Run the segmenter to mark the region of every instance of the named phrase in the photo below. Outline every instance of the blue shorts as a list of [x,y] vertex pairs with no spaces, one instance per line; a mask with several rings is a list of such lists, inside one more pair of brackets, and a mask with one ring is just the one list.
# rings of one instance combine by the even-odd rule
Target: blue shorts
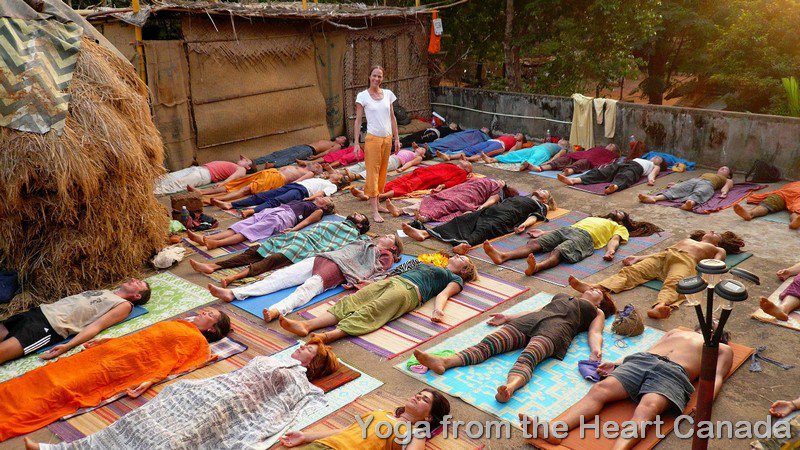
[[645,394],[656,393],[666,397],[678,411],[678,414],[682,413],[691,395],[695,390],[684,368],[665,357],[649,353],[641,352],[629,356],[624,359],[622,364],[613,371],[609,376],[616,378],[623,386],[632,400],[638,403]]

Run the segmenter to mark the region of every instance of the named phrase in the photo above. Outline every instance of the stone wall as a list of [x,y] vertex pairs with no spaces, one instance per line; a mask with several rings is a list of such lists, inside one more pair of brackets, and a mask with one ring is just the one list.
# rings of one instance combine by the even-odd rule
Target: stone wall
[[[603,145],[612,141],[625,150],[631,134],[646,142],[649,150],[664,151],[709,167],[731,164],[737,172],[746,172],[757,158],[763,159],[781,168],[786,179],[800,179],[800,119],[787,117],[700,109],[635,104],[618,102],[615,136],[612,140],[604,137],[603,125],[594,124],[595,145]],[[568,97],[522,94],[473,89],[445,87],[433,87],[431,97],[432,109],[442,115],[467,127],[494,126],[495,130],[510,133],[521,131],[532,137],[543,137],[549,128],[554,136],[569,136],[570,124],[573,112],[573,100]],[[507,116],[489,114],[440,105],[445,104],[503,114]],[[510,116],[533,116],[537,119]]]

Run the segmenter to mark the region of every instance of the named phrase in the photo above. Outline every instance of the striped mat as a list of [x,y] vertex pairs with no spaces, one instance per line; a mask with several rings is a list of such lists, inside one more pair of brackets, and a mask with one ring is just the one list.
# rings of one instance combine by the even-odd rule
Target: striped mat
[[[426,301],[422,306],[373,332],[362,336],[349,338],[354,343],[374,353],[390,359],[446,332],[466,321],[529,290],[529,288],[483,273],[479,273],[478,279],[466,284],[462,292],[450,299],[444,309],[445,319],[443,323],[433,323],[430,318],[433,312],[434,300]],[[301,316],[307,319],[315,317],[328,310],[337,300],[336,298],[318,304],[300,313]]]
[[[392,411],[405,404],[405,399],[384,391],[369,394],[357,399],[342,408],[334,414],[304,429],[304,432],[324,432],[346,428],[355,423],[355,417],[362,417],[366,414],[379,410]],[[457,438],[453,438],[452,432],[446,440],[441,433],[426,441],[425,450],[469,450],[480,449],[485,446],[478,441],[468,438],[462,428]],[[275,449],[286,449],[286,447],[279,446]]]
[[[630,238],[626,244],[620,245],[613,261],[602,260],[605,249],[596,249],[593,255],[575,264],[562,263],[555,267],[545,270],[533,275],[533,277],[559,286],[567,286],[569,275],[582,279],[600,271],[627,257],[641,252],[671,237],[671,233],[661,232],[648,237],[640,237]],[[546,231],[551,231],[561,227],[568,226],[589,216],[581,211],[574,211],[566,215],[536,226],[537,228]],[[507,251],[525,245],[530,238],[527,234],[511,234],[491,243],[500,250]],[[519,273],[523,273],[527,267],[526,258],[505,261],[501,266]],[[480,245],[470,251],[469,256],[489,263],[494,264]],[[541,253],[536,256],[541,259],[546,257],[546,253]]]
[[[139,397],[134,399],[125,396],[118,400],[89,412],[65,421],[59,421],[47,427],[64,441],[72,441],[96,432],[106,427],[127,413],[141,406],[153,398],[167,386],[180,380],[199,379],[207,378],[231,372],[244,366],[255,356],[271,355],[295,345],[297,341],[273,330],[266,329],[228,305],[215,304],[214,307],[228,314],[231,319],[232,332],[230,336],[248,349],[223,360],[206,366],[183,375],[176,379],[154,386]],[[189,313],[181,316],[186,317],[194,314]]]

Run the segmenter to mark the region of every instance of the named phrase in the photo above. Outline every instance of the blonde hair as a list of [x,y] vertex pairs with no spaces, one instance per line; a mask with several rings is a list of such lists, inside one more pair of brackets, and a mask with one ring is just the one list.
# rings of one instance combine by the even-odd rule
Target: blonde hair
[[467,260],[465,267],[461,271],[459,275],[465,283],[473,281],[477,278],[477,270],[475,264],[471,260]]

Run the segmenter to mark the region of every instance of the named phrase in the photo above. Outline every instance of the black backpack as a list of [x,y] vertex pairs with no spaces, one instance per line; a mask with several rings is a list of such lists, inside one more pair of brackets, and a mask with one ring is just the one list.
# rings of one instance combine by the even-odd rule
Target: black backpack
[[396,121],[398,126],[403,125],[407,125],[412,122],[409,116],[407,111],[403,107],[398,105],[396,101],[393,105],[393,109]]
[[747,173],[744,181],[758,183],[773,183],[781,180],[781,173],[778,168],[760,159],[754,161],[753,165]]

